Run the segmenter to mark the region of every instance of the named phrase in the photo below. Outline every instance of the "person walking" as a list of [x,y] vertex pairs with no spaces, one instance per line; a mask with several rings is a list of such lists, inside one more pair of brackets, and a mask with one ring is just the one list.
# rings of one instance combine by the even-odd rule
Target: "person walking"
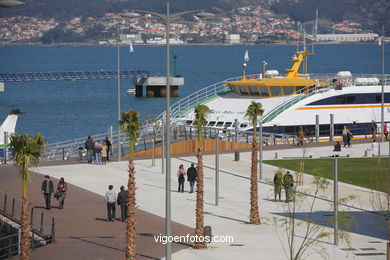
[[108,158],[108,147],[106,141],[103,141],[102,146],[101,157],[102,155],[102,165],[104,164],[105,166]]
[[182,192],[183,194],[184,190],[184,186],[186,171],[185,172],[184,167],[182,163],[179,167],[178,171],[177,172],[178,181],[179,185],[178,188],[178,192]]
[[108,138],[107,136],[105,139],[105,142],[107,146],[107,159],[109,162],[110,158],[109,160],[111,149],[111,143],[109,139]]
[[348,133],[346,125],[344,125],[344,127],[342,131],[343,145],[343,147],[346,147],[347,143],[347,137]]
[[60,178],[60,180],[57,186],[57,191],[55,195],[57,194],[57,196],[56,196],[59,203],[59,209],[63,209],[64,207],[64,201],[66,196],[67,186],[66,181],[65,183],[64,178]]
[[294,184],[294,180],[292,175],[291,175],[289,171],[287,171],[285,175],[283,177],[283,186],[285,190],[286,196],[286,203],[289,203],[291,200],[291,196],[292,188]]
[[383,130],[386,141],[389,141],[388,136],[389,135],[386,123],[384,123]]
[[121,209],[121,220],[123,223],[127,219],[128,197],[128,191],[126,190],[125,189],[123,185],[120,188],[120,192],[118,193],[117,200],[117,204],[120,205]]
[[88,136],[88,138],[86,142],[85,143],[85,148],[87,151],[86,156],[87,154],[87,161],[88,163],[92,163],[93,155],[94,146],[93,143],[91,136]]
[[51,208],[51,195],[54,191],[54,187],[53,183],[50,179],[50,176],[48,175],[46,175],[44,181],[43,181],[41,186],[41,190],[44,196],[46,207],[46,209],[50,210]]
[[274,196],[275,202],[278,195],[279,198],[279,201],[281,201],[281,196],[282,182],[283,176],[281,171],[280,170],[275,173],[273,181],[274,187]]
[[375,121],[373,120],[372,119],[370,130],[371,128],[372,138],[375,140],[377,132],[377,125]]
[[108,188],[109,189],[105,194],[106,201],[107,207],[107,216],[108,214],[107,221],[110,222],[114,222],[115,216],[115,210],[116,204],[115,206],[116,200],[116,194],[113,190],[113,185],[109,185]]
[[346,139],[348,147],[352,146],[351,145],[352,133],[349,127],[347,127],[347,135]]
[[95,152],[95,161],[96,165],[99,165],[101,163],[102,151],[102,144],[101,146],[100,141],[97,141],[95,144],[94,148]]
[[190,166],[187,170],[187,180],[190,184],[190,193],[193,193],[194,191],[194,187],[197,176],[197,170],[194,166],[194,163],[191,163],[191,168]]

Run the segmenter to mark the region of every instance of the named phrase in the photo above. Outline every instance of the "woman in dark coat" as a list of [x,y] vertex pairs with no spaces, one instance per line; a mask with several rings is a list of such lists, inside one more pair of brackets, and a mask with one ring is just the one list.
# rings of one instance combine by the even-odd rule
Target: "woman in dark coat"
[[59,202],[59,209],[63,209],[64,207],[64,201],[66,196],[67,186],[66,181],[65,183],[64,178],[61,178],[59,184],[58,182],[57,190],[56,194],[59,194],[57,195],[57,199]]

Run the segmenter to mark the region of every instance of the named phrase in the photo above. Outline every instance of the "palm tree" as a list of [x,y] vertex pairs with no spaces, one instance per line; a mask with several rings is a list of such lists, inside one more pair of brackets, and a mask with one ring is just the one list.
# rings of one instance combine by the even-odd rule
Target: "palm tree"
[[14,163],[19,169],[22,179],[22,209],[21,213],[22,217],[21,222],[21,260],[28,260],[30,253],[30,242],[29,235],[30,231],[29,216],[28,217],[30,203],[28,203],[27,199],[28,189],[27,182],[29,179],[31,174],[29,169],[34,166],[38,166],[41,157],[41,153],[45,151],[45,140],[41,134],[36,133],[33,139],[27,134],[18,133],[20,134],[11,135],[10,147],[13,149],[13,157]]
[[141,124],[139,121],[139,112],[131,110],[126,112],[122,112],[122,118],[119,123],[121,130],[125,131],[129,138],[129,167],[128,171],[129,175],[128,184],[127,221],[126,242],[126,259],[130,258],[135,260],[136,256],[136,218],[135,214],[136,206],[135,189],[136,191],[135,180],[135,172],[133,159],[134,157],[134,147],[137,140],[140,134],[140,130]]
[[257,156],[258,152],[257,139],[257,135],[256,137],[257,130],[258,116],[263,116],[264,110],[261,103],[257,103],[253,100],[248,107],[245,115],[251,122],[253,126],[252,152],[251,157],[252,157],[251,164],[251,186],[250,195],[251,193],[250,203],[251,207],[250,212],[250,224],[254,224],[256,225],[260,224],[259,210],[258,205],[258,196],[257,173],[257,165],[258,161]]
[[[203,195],[204,191],[203,190],[203,172],[202,141],[202,133],[203,127],[207,124],[206,118],[211,111],[208,106],[204,105],[197,105],[195,108],[195,118],[194,122],[197,127],[198,150],[197,154],[198,164],[197,187],[196,212],[196,223],[195,234],[199,237],[204,237],[204,214]],[[207,248],[205,241],[202,242],[198,241],[194,243],[194,247],[198,249]]]

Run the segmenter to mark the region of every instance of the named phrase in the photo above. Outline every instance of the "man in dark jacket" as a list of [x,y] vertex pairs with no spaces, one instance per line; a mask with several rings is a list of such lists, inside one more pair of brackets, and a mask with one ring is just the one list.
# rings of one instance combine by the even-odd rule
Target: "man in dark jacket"
[[109,139],[108,138],[107,136],[105,139],[106,144],[108,149],[107,150],[107,159],[109,162],[110,158],[109,160],[111,149],[111,143]]
[[51,208],[51,204],[50,206],[51,200],[51,195],[54,191],[54,188],[53,183],[48,175],[46,175],[45,178],[46,179],[42,182],[41,189],[44,196],[45,201],[46,205],[46,209],[50,210]]
[[194,187],[197,176],[197,171],[195,167],[194,168],[194,163],[192,163],[190,168],[188,168],[187,173],[187,177],[188,175],[187,179],[189,183],[190,181],[190,193],[193,193],[194,191]]
[[120,192],[118,193],[117,202],[119,206],[120,204],[121,210],[121,221],[124,222],[127,218],[127,211],[128,195],[128,191],[124,189],[124,188],[123,184],[120,188]]
[[85,148],[87,151],[87,159],[88,163],[92,163],[93,154],[94,150],[94,145],[93,140],[89,135],[88,138],[86,142],[85,143]]

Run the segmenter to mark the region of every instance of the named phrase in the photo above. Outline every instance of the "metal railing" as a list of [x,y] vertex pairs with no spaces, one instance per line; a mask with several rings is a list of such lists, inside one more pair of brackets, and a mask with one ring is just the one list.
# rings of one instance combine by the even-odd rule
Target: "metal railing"
[[[6,192],[0,191],[0,214],[10,221],[14,226],[9,228],[10,230],[14,229],[14,233],[0,238],[0,259],[4,259],[16,255],[20,253],[20,243],[21,233],[20,228],[22,216],[21,207],[22,201],[18,199]],[[51,243],[55,243],[55,225],[57,221],[56,218],[37,207],[31,207],[30,216],[30,245],[32,249]]]

